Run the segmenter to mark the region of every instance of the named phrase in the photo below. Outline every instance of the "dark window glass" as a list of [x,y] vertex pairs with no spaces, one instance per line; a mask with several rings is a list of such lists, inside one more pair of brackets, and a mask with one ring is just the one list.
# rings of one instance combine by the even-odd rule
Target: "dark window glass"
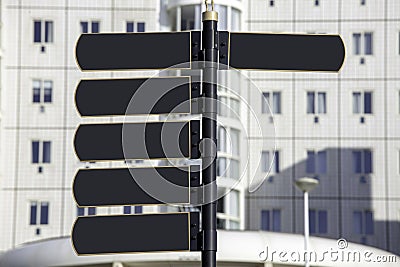
[[88,210],[88,215],[96,215],[96,207],[89,207]]
[[307,113],[310,114],[314,114],[315,112],[315,93],[313,92],[307,92]]
[[269,231],[270,229],[270,211],[268,210],[262,210],[261,213],[261,230]]
[[143,213],[142,206],[135,206],[135,214],[138,214]]
[[126,25],[126,32],[134,32],[134,22],[127,22]]
[[353,162],[353,169],[354,173],[358,173],[357,174],[362,172],[362,166],[361,155],[362,157],[361,151],[354,151],[352,152]]
[[84,216],[84,208],[80,207],[77,207],[77,216]]
[[46,225],[48,224],[49,208],[49,203],[47,202],[42,202],[41,205],[40,220],[40,224],[42,225]]
[[363,232],[362,229],[362,212],[358,211],[354,211],[353,214],[353,227],[354,233],[359,234],[361,234]]
[[374,234],[374,228],[373,217],[373,213],[370,211],[365,211],[365,234]]
[[33,103],[40,103],[40,99],[41,83],[39,80],[34,80],[33,83]]
[[274,165],[275,171],[274,169],[275,173],[279,173],[280,171],[280,157],[279,153],[280,155],[279,151],[276,151],[274,155],[275,155],[274,161],[275,161]]
[[307,151],[307,155],[306,168],[306,172],[309,173],[315,173],[315,152],[313,151]]
[[318,214],[319,231],[319,233],[323,233],[321,234],[327,233],[327,211],[319,211]]
[[84,33],[88,33],[88,22],[81,22],[80,24],[81,28],[81,32]]
[[43,163],[50,163],[51,155],[51,142],[49,141],[44,141],[43,144]]
[[123,211],[124,214],[131,214],[131,206],[124,206]]
[[273,228],[272,230],[276,232],[280,232],[281,230],[281,211],[277,209],[274,209],[273,212]]
[[37,202],[31,202],[30,211],[30,225],[36,225],[37,223]]
[[40,43],[41,41],[41,21],[34,21],[34,42],[36,43]]
[[365,51],[365,55],[372,55],[373,53],[373,34],[371,33],[364,33]]
[[367,114],[372,114],[372,93],[370,92],[365,92],[364,95],[364,113]]
[[52,43],[53,41],[53,22],[51,21],[46,21],[45,24],[45,42],[48,43]]
[[99,29],[100,26],[98,25],[101,23],[97,22],[92,22],[92,33],[99,33],[100,30]]
[[365,150],[364,153],[364,168],[365,168],[364,172],[367,173],[372,173],[373,170],[372,165],[372,151],[368,150]]
[[145,32],[145,23],[143,22],[138,22],[137,25],[137,32]]
[[44,81],[44,101],[45,103],[49,103],[52,102],[52,89],[53,85],[52,81]]
[[39,163],[39,141],[32,141],[32,163]]
[[318,173],[324,174],[327,173],[327,155],[326,151],[319,151],[317,154],[317,159]]

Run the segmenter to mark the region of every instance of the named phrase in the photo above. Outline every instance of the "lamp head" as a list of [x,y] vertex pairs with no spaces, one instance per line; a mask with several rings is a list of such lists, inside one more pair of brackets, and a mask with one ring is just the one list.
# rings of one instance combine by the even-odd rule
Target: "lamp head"
[[309,192],[313,190],[319,183],[319,182],[317,179],[308,177],[303,177],[298,179],[295,181],[295,185],[302,191],[305,192]]

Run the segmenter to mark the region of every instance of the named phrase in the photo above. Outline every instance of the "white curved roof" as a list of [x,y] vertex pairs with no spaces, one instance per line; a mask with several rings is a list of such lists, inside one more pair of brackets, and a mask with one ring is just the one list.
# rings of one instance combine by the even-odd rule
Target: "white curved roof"
[[[27,266],[32,267],[55,266],[80,266],[118,262],[129,263],[142,263],[167,262],[172,264],[184,261],[200,262],[200,252],[170,252],[156,253],[122,254],[90,256],[77,256],[74,251],[69,237],[63,237],[25,244],[0,255],[0,266],[13,267]],[[297,260],[298,256],[303,255],[303,236],[299,235],[258,231],[226,231],[218,230],[218,247],[217,260],[221,262],[252,263],[271,263],[271,259],[278,264],[300,265],[304,264],[301,260]],[[348,243],[348,248],[339,249],[337,240],[314,237],[310,237],[310,250],[317,255],[317,260],[311,262],[313,266],[378,266],[376,260],[395,261],[394,263],[379,263],[379,266],[399,266],[400,258],[382,250],[354,243]],[[361,257],[353,259],[354,254]],[[264,261],[266,257],[268,252],[268,260]],[[346,260],[349,254],[351,260]],[[347,244],[343,241],[340,245]]]

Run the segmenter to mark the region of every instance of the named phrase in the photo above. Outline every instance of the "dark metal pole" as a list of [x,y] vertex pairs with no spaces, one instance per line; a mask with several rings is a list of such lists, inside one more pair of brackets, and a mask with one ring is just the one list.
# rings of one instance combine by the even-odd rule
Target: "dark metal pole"
[[217,85],[218,53],[218,34],[217,30],[218,12],[206,10],[203,14],[202,46],[204,53],[203,86],[203,99],[202,138],[207,142],[203,142],[204,146],[202,156],[203,173],[204,199],[205,203],[202,207],[202,234],[203,238],[202,255],[202,267],[216,267],[217,236],[216,225],[216,197],[217,193],[216,176],[216,158],[217,136],[216,132],[217,128]]

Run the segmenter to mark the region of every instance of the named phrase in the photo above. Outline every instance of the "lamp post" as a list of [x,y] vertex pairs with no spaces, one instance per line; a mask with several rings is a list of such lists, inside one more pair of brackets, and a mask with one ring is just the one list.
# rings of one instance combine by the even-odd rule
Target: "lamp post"
[[[308,193],[314,189],[319,183],[318,179],[307,177],[302,177],[304,178],[300,178],[295,181],[295,185],[304,193],[304,248],[306,252],[308,251],[309,235],[309,212]],[[309,264],[308,253],[306,253],[305,262],[305,267],[309,267]]]

